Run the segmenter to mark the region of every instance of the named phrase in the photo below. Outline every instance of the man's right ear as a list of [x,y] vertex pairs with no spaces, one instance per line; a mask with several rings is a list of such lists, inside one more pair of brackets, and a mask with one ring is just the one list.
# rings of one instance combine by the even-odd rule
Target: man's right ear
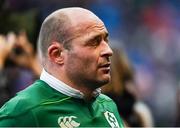
[[56,42],[53,42],[48,48],[48,56],[51,61],[57,64],[58,64],[62,65],[64,62],[64,57],[62,53],[64,48],[63,47],[60,43]]

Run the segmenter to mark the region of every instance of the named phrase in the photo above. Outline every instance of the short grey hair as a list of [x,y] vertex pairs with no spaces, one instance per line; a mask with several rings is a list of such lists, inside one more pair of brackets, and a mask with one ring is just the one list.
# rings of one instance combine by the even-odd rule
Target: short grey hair
[[52,41],[56,41],[60,43],[62,43],[67,40],[67,39],[69,36],[68,27],[70,24],[70,20],[66,14],[62,11],[61,10],[57,10],[46,18],[42,24],[39,35],[38,44],[38,51],[40,55],[40,58],[46,58],[47,56],[47,50],[49,46],[50,46]]

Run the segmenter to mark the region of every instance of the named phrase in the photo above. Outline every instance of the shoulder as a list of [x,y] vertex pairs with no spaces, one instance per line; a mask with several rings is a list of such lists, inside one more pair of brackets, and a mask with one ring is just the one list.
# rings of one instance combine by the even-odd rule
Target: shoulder
[[103,108],[112,112],[118,113],[117,105],[116,104],[111,98],[104,94],[100,94],[97,98],[96,102],[102,106],[103,106]]
[[102,101],[107,102],[114,102],[111,98],[106,95],[101,93],[97,98],[98,100],[104,102]]
[[32,107],[33,109],[33,105],[24,97],[21,97],[17,95],[17,96],[8,101],[6,104],[4,104],[0,110],[0,127],[12,127],[19,126],[34,126],[36,125],[36,121],[33,114],[31,110]]
[[112,108],[116,108],[116,104],[115,103],[111,98],[104,94],[100,94],[97,98],[97,100],[95,100],[101,104],[105,105],[106,106],[110,106]]
[[107,111],[104,113],[106,117],[109,119],[108,116],[109,118],[109,115],[116,118],[119,123],[120,126],[123,126],[123,122],[118,112],[118,111],[117,107],[115,103],[111,98],[104,94],[100,94],[97,99],[97,102],[103,106],[103,110]]
[[11,99],[2,106],[0,110],[0,116],[6,116],[4,115],[11,116],[17,116],[27,112],[28,111],[37,106],[41,101],[42,103],[45,98],[45,96],[43,99],[42,95],[43,87],[39,86],[40,84],[44,84],[44,83],[40,81],[36,81],[36,82],[28,87],[22,91],[16,94],[16,96]]

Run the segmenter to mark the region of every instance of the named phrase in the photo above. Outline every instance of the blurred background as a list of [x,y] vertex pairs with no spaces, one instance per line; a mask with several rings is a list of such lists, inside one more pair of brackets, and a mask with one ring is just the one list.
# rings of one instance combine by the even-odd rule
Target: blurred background
[[[135,72],[135,80],[137,84],[135,85],[138,90],[140,99],[147,104],[152,113],[154,121],[154,126],[180,126],[179,112],[180,106],[179,107],[180,98],[179,94],[180,78],[180,0],[0,0],[0,33],[3,37],[11,32],[18,36],[15,38],[21,38],[21,37],[29,43],[32,50],[30,54],[34,57],[36,52],[36,46],[39,29],[41,24],[47,15],[60,8],[66,7],[77,6],[86,8],[92,11],[103,20],[110,34],[110,42],[113,47],[124,49],[134,68]],[[12,61],[6,61],[4,68],[9,67],[7,72],[12,75],[7,75],[3,80],[4,74],[0,75],[1,97],[2,104],[11,97],[18,91],[29,85],[33,80],[38,78],[38,72],[35,68],[28,65],[19,67],[24,70],[20,73],[16,72],[18,67],[11,69],[15,62],[17,67],[18,63],[14,60],[8,59]],[[12,53],[19,54],[23,51],[14,48]],[[4,82],[5,79],[7,83],[11,81],[11,84],[5,87],[2,83]],[[29,63],[29,55],[27,50],[27,55],[24,61]],[[12,54],[10,58],[15,58]],[[20,76],[21,75],[17,81],[16,77]],[[10,81],[6,80],[11,77]]]

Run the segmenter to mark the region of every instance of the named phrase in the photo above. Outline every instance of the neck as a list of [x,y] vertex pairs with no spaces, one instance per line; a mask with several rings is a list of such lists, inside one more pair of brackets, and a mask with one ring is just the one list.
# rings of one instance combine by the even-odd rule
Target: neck
[[59,79],[68,85],[69,86],[77,90],[78,90],[83,93],[85,101],[86,100],[87,101],[91,100],[94,96],[93,91],[94,93],[95,89],[88,88],[88,86],[86,85],[76,84],[69,80]]
[[78,88],[74,88],[80,91],[84,94],[84,100],[86,101],[90,101],[92,98],[93,100],[94,94],[93,92],[95,91],[86,87],[79,86]]
[[96,89],[92,89],[87,86],[88,85],[76,84],[74,83],[70,80],[66,78],[68,77],[63,76],[61,72],[61,74],[56,74],[56,72],[54,72],[46,71],[53,76],[67,85],[77,90],[78,90],[83,93],[84,100],[86,101],[90,101],[92,98],[93,100],[93,98],[95,94],[93,93],[95,90]]

